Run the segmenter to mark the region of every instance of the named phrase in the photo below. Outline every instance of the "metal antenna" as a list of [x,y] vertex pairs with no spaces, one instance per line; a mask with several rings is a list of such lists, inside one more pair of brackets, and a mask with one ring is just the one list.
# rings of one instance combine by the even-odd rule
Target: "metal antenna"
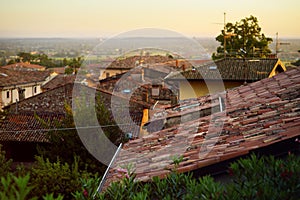
[[115,159],[121,149],[122,145],[122,143],[121,143],[115,153],[106,170],[98,187],[94,195],[93,194],[93,198],[95,198],[96,194],[100,192],[101,192],[103,186],[105,182],[107,174],[108,174],[109,170]]

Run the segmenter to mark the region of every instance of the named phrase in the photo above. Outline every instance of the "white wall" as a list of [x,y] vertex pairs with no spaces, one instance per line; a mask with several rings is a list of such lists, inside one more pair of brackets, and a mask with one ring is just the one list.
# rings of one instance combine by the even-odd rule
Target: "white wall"
[[[19,95],[18,90],[17,88],[19,87],[23,89],[25,89],[25,98],[29,98],[30,97],[38,94],[42,92],[40,83],[39,85],[32,85],[34,84],[30,85],[16,86],[16,88],[7,88],[2,90],[1,93],[1,97],[2,105],[4,106],[8,105],[12,103],[15,103],[17,99],[19,102]],[[7,91],[11,92],[9,98],[7,98]],[[36,87],[36,93],[34,93],[34,87]]]

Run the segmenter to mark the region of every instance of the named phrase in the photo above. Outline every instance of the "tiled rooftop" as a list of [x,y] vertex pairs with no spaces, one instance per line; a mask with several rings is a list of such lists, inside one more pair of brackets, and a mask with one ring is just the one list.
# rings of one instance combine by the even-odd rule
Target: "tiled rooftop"
[[11,86],[30,83],[41,82],[45,81],[50,75],[50,72],[46,71],[27,71],[13,70],[5,69],[0,67],[0,87]]
[[172,74],[169,78],[172,79],[180,79],[184,78],[189,80],[216,79],[230,80],[255,81],[267,78],[272,71],[279,59],[258,59],[260,60],[245,59],[245,61],[242,59],[237,59],[230,58],[218,60],[214,62],[208,62],[201,65],[197,65],[194,70],[192,69]]
[[[128,70],[133,68],[140,64],[146,64],[163,63],[172,60],[172,59],[167,57],[167,56],[156,55],[150,56],[133,56],[122,58],[116,59],[111,62],[104,62],[104,64],[99,66],[98,64],[94,64],[88,65],[88,68],[92,68],[95,67],[99,68],[116,69],[128,69]],[[110,64],[109,65],[109,66],[106,65]]]
[[48,71],[55,72],[59,74],[65,74],[65,67],[56,67],[54,68],[48,68]]
[[1,68],[9,69],[18,70],[26,70],[33,71],[37,71],[41,70],[39,71],[45,70],[46,67],[40,65],[21,62],[20,63],[10,64],[11,65],[2,66]]
[[[42,115],[45,120],[50,122],[49,127],[54,120],[54,116],[65,116],[65,103],[72,105],[73,95],[73,83],[68,83],[70,84],[63,85],[23,100],[5,107],[5,110],[9,112],[3,124],[0,124],[0,140],[10,140],[43,142],[46,141],[45,134],[39,134],[39,129],[41,129],[41,123],[35,117],[35,113],[39,114],[38,116]],[[134,101],[129,101],[129,105],[124,110],[129,112],[131,119],[125,116],[123,106],[128,101],[127,98],[115,96],[116,100],[112,105],[111,98],[112,94],[106,91],[97,90],[78,84],[76,86],[85,88],[83,89],[78,88],[77,92],[84,91],[89,95],[92,93],[100,93],[105,105],[110,112],[114,105],[117,110],[112,119],[119,120],[120,123],[123,124],[122,129],[124,133],[131,133],[135,136],[139,135],[139,126],[141,123],[142,115],[142,111],[145,105],[140,104]],[[18,137],[14,136],[16,131],[18,133]],[[41,132],[45,133],[46,131]]]
[[42,84],[42,89],[45,90],[53,89],[60,86],[65,85],[69,83],[74,83],[76,76],[74,75],[58,75],[56,76],[45,84],[43,86]]
[[[48,142],[47,129],[51,129],[55,128],[56,123],[61,120],[65,116],[63,114],[49,113],[37,113],[35,114],[31,112],[24,112],[22,113],[14,114],[10,114],[5,118],[4,122],[0,124],[0,141],[11,141],[34,142]],[[47,125],[42,122],[45,121]]]
[[166,56],[154,55],[156,56],[135,56],[129,57],[125,59],[116,60],[111,63],[110,68],[132,68],[136,66],[136,62],[140,62],[141,61],[142,63],[149,64],[160,63],[172,60]]
[[[227,92],[184,101],[176,107],[167,109],[153,120],[155,122],[164,119],[163,125],[164,129],[157,131],[138,139],[130,141],[124,145],[115,162],[113,167],[121,167],[129,164],[133,164],[135,168],[135,172],[138,180],[145,181],[149,180],[154,176],[165,177],[174,167],[172,157],[177,156],[183,156],[183,161],[178,165],[177,172],[186,172],[191,171],[247,154],[251,151],[265,147],[281,141],[300,136],[300,68],[278,74],[271,78],[267,78],[260,81],[226,91]],[[108,177],[107,185],[111,182],[117,180],[117,172],[112,168]],[[225,111],[220,112],[220,98]]]

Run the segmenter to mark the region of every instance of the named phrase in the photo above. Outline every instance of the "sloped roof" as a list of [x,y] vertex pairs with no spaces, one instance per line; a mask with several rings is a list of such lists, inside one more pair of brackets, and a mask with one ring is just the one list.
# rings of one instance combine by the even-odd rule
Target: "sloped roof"
[[191,69],[184,71],[172,74],[169,77],[169,79],[177,79],[200,80],[218,79],[222,78],[224,80],[257,81],[268,77],[277,63],[279,59],[261,59],[257,60],[249,59],[244,59],[246,60],[235,58],[227,58],[225,59],[221,59],[214,62],[208,62],[202,65],[196,66],[194,65],[195,69]]
[[141,61],[144,65],[145,64],[164,63],[165,62],[173,60],[173,59],[166,56],[158,55],[152,55],[150,56],[131,56],[123,58],[116,59],[111,62],[112,63],[105,61],[101,64],[92,64],[88,65],[88,68],[93,68],[93,67],[97,68],[114,69],[128,69],[128,70],[133,68],[137,66],[135,65]]
[[[50,122],[49,126],[54,128],[55,123],[54,122],[56,118],[62,117],[66,114],[65,109],[65,104],[71,105],[73,98],[73,88],[74,84],[68,82],[68,84],[60,86],[39,94],[12,104],[4,108],[8,113],[2,124],[0,122],[0,141],[25,141],[43,142],[47,141],[46,134],[47,130],[39,130],[44,128],[40,125],[42,125],[35,116],[35,112],[45,120]],[[116,106],[118,110],[113,115],[112,119],[118,119],[122,124],[122,130],[126,133],[132,133],[134,137],[139,134],[139,128],[142,118],[142,109],[139,110],[138,107],[142,108],[145,106],[135,101],[130,101],[129,104],[130,118],[124,115],[124,111],[120,112],[124,109],[120,106]],[[76,86],[83,87],[88,95],[94,92],[100,93],[106,107],[110,112],[112,107],[111,98],[112,94],[106,91],[98,90],[84,86],[84,85],[77,84]],[[115,97],[118,98],[115,102],[119,104],[126,104],[124,102],[128,101],[127,98],[121,97]],[[78,89],[78,93],[82,90]],[[128,107],[126,107],[126,111],[128,111]]]
[[25,71],[13,70],[5,69],[0,67],[0,87],[11,86],[19,85],[24,84],[39,82],[43,82],[44,81],[50,76],[50,72],[46,71]]
[[1,67],[7,69],[20,70],[45,70],[46,67],[40,65],[28,63],[20,62],[18,63],[11,64],[9,65],[3,66]]
[[[52,129],[55,128],[56,123],[60,121],[60,120],[64,118],[64,114],[50,113],[42,113],[25,112],[21,113],[15,114],[10,114],[5,118],[4,122],[0,124],[0,141],[11,141],[34,142],[48,142],[48,138],[47,135],[48,129]],[[46,121],[46,124],[42,123]]]
[[[221,93],[184,101],[181,105],[164,111],[165,119],[170,122],[164,129],[150,134],[138,139],[130,141],[124,145],[115,162],[113,167],[120,167],[130,164],[134,165],[138,180],[148,181],[154,176],[164,177],[167,174],[174,168],[173,156],[183,156],[183,161],[177,167],[177,172],[186,172],[191,171],[236,157],[247,154],[252,150],[258,149],[293,137],[300,136],[300,67],[260,81],[226,91],[226,93]],[[220,110],[210,113],[200,112],[210,108],[214,108],[219,104],[220,98],[226,109],[222,113]],[[117,180],[117,171],[111,168],[107,183]],[[181,116],[180,122],[174,120],[178,115]]]
[[60,86],[65,85],[69,83],[74,83],[74,82],[76,78],[76,76],[74,75],[58,75],[56,76],[41,87],[45,90],[53,89]]
[[48,71],[55,72],[59,74],[65,74],[65,67],[55,67],[53,68],[48,68]]

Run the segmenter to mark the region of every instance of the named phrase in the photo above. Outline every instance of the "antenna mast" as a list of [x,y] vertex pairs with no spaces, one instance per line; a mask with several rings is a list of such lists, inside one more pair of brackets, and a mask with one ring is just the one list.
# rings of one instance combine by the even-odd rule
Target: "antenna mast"
[[226,29],[225,31],[226,25],[226,14],[224,11],[224,58],[226,58]]

